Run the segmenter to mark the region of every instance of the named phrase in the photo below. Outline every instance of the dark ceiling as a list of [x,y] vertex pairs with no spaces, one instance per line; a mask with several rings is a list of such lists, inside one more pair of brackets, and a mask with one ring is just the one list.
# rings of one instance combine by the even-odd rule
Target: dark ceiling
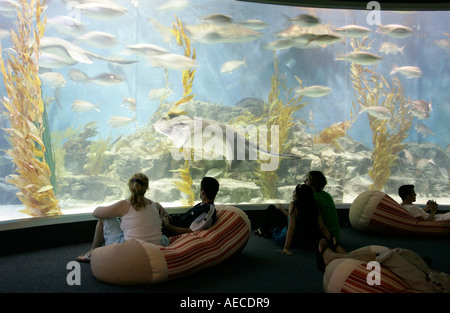
[[[308,7],[329,8],[354,9],[365,10],[369,1],[355,0],[338,1],[332,0],[255,0],[239,0],[237,1],[271,4]],[[390,0],[386,1],[380,0],[378,2],[382,10],[414,11],[415,10],[450,10],[450,1],[436,0],[409,1],[403,0]]]

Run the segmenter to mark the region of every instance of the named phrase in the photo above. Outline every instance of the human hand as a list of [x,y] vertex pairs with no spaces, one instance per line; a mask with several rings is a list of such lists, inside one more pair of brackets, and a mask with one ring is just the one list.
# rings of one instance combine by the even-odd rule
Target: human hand
[[282,254],[284,254],[288,256],[294,255],[292,254],[294,253],[290,250],[285,248],[282,250]]

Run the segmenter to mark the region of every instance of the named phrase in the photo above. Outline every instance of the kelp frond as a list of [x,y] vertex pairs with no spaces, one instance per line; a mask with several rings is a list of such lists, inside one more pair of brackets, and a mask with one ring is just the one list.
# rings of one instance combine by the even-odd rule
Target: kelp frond
[[[168,114],[184,114],[186,113],[176,108],[179,106],[179,105],[190,101],[195,96],[192,92],[192,85],[194,80],[195,69],[189,70],[182,70],[182,82],[184,91],[181,99],[175,103],[171,109]],[[175,37],[178,45],[182,47],[184,46],[184,52],[185,56],[190,58],[194,60],[196,59],[196,53],[194,47],[191,54],[191,48],[190,41],[189,37],[185,34],[183,26],[180,20],[175,16],[176,22],[173,23],[173,28],[171,31]]]
[[[373,183],[369,188],[372,190],[381,190],[391,175],[390,169],[395,163],[398,158],[398,153],[404,150],[405,144],[402,142],[407,138],[409,130],[412,124],[412,115],[407,105],[406,100],[401,82],[395,77],[391,78],[392,82],[390,85],[384,77],[373,70],[368,68],[363,68],[361,65],[351,64],[351,76],[354,87],[355,97],[356,101],[353,102],[352,118],[356,119],[357,114],[361,111],[363,107],[371,107],[375,106],[385,108],[389,113],[390,117],[386,119],[382,119],[369,115],[369,125],[372,132],[372,141],[374,147],[372,153],[372,168],[369,169],[368,174],[372,179]],[[356,40],[352,40],[352,46],[355,50],[366,49],[365,41],[360,42]],[[357,113],[353,113],[354,109]]]
[[15,55],[10,53],[6,61],[0,54],[0,70],[2,74],[8,97],[3,97],[2,103],[7,110],[11,128],[7,129],[12,148],[7,152],[12,158],[17,167],[16,174],[11,175],[8,181],[16,186],[19,190],[17,196],[25,206],[24,213],[33,216],[41,216],[62,214],[50,180],[52,174],[45,157],[46,148],[44,142],[43,135],[45,130],[43,117],[44,109],[44,104],[41,94],[41,84],[38,74],[38,61],[40,46],[40,39],[44,35],[46,19],[41,16],[45,2],[33,0],[29,2],[21,0],[17,15],[17,31],[11,30],[11,38]]
[[[290,149],[291,143],[289,140],[290,131],[291,127],[295,124],[294,119],[294,114],[308,103],[302,103],[302,97],[297,97],[293,96],[293,88],[288,89],[286,85],[286,78],[281,78],[278,71],[278,61],[274,53],[274,73],[271,80],[271,89],[268,95],[267,101],[264,105],[264,117],[266,118],[267,132],[267,136],[268,140],[265,146],[268,147],[273,143],[270,142],[272,126],[278,126],[278,141],[279,153],[282,154],[286,152]],[[276,198],[276,186],[278,179],[277,171],[261,171],[261,166],[259,166],[255,173],[257,179],[257,183],[261,188],[263,195],[267,198]],[[258,159],[258,164],[269,162]],[[297,76],[296,79],[302,87],[302,82]],[[284,98],[280,94],[282,89],[284,92]]]
[[172,171],[174,172],[178,172],[181,180],[174,180],[173,182],[177,188],[178,190],[187,195],[187,199],[182,199],[181,201],[183,205],[187,205],[191,206],[194,204],[195,196],[192,188],[193,182],[193,181],[190,174],[190,167],[189,162],[190,161],[186,160],[183,168],[175,170]]

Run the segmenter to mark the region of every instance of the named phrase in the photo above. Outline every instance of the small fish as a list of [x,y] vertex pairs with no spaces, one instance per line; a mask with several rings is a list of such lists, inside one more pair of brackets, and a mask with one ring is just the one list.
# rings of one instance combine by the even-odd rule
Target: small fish
[[426,137],[430,135],[435,135],[435,134],[430,128],[420,122],[415,125],[415,130],[419,133],[424,137]]
[[154,27],[160,34],[163,38],[164,42],[169,43],[174,37],[174,36],[171,31],[171,28],[164,25],[150,18],[147,18],[147,19]]
[[296,46],[298,43],[296,40],[292,39],[280,39],[271,42],[264,46],[265,49],[276,51],[281,50],[288,49]]
[[38,74],[38,75],[42,82],[46,85],[48,85],[53,88],[60,88],[65,87],[66,83],[66,80],[65,80],[63,75],[59,73],[53,72],[45,72],[47,73]]
[[221,68],[221,73],[231,73],[239,68],[244,65],[246,65],[246,59],[242,60],[234,60],[228,61],[223,64]]
[[412,66],[408,66],[398,67],[394,66],[394,67],[390,73],[390,75],[397,74],[395,73],[399,73],[407,77],[408,78],[419,78],[422,76],[422,72],[420,68],[418,67]]
[[242,25],[248,28],[255,30],[260,30],[265,28],[269,26],[268,24],[261,20],[250,20],[252,19],[239,23]]
[[446,50],[447,52],[450,51],[450,40],[448,39],[443,39],[439,40],[436,40],[434,41],[437,46],[442,49]]
[[[347,121],[343,121],[345,122],[340,122],[333,124],[321,131],[318,135],[314,137],[314,142],[315,146],[318,144],[334,145],[338,150],[342,150],[337,140],[341,137],[346,136],[346,130],[351,126],[351,122]],[[318,145],[319,148],[327,147],[323,145]]]
[[306,45],[312,44],[315,45],[322,46],[326,46],[337,42],[341,40],[342,38],[338,36],[329,34],[322,34],[318,35],[315,35],[309,39],[306,43]]
[[216,178],[220,176],[225,172],[225,168],[212,168],[206,172],[205,176],[210,177]]
[[187,57],[183,55],[173,54],[159,54],[161,55],[156,55],[151,58],[151,67],[161,67],[176,70],[190,70],[196,68],[198,64],[194,59]]
[[301,14],[295,17],[288,20],[293,24],[303,27],[311,27],[315,26],[320,23],[320,20],[318,18],[308,14]]
[[433,159],[430,159],[422,158],[417,161],[416,166],[418,169],[423,170],[429,166],[430,165],[436,165],[436,164]]
[[157,7],[157,10],[178,10],[183,9],[190,4],[189,3],[187,0],[170,0],[168,1],[164,1],[164,4],[160,5],[162,6]]
[[363,65],[372,65],[376,64],[380,62],[382,58],[382,56],[381,56],[367,52],[359,51],[354,51],[348,54],[339,56],[336,60],[345,60],[356,64]]
[[96,105],[95,105],[89,102],[81,100],[75,100],[70,108],[74,111],[78,113],[87,112],[93,109],[94,109],[99,112],[102,112],[97,108],[98,104]]
[[287,69],[291,70],[295,67],[296,63],[296,61],[292,58],[291,58],[285,62],[285,65]]
[[120,128],[126,126],[130,123],[136,120],[135,116],[132,118],[121,116],[112,116],[107,123],[108,126],[114,128]]
[[414,158],[411,152],[405,149],[403,152],[404,152],[405,156],[405,157],[407,161],[410,165],[414,165]]
[[109,20],[124,15],[129,11],[127,9],[121,6],[110,1],[106,2],[97,2],[79,3],[75,1],[72,1],[71,4],[74,9],[78,9],[81,13],[89,16],[96,19],[103,20]]
[[60,15],[50,18],[47,19],[47,23],[52,27],[54,27],[57,32],[66,35],[75,36],[80,35],[85,31],[85,27],[80,21],[80,20],[72,17],[61,15]]
[[77,37],[77,39],[82,41],[87,44],[94,47],[108,49],[106,48],[110,48],[113,46],[117,43],[117,40],[115,36],[111,34],[103,32],[97,31],[92,31]]
[[395,44],[396,43],[388,42],[384,42],[380,45],[379,50],[379,52],[384,54],[389,55],[390,54],[395,55],[398,53],[399,53],[403,54],[405,46],[400,47]]
[[89,82],[91,82],[104,86],[109,86],[116,85],[125,81],[125,77],[111,73],[103,73],[101,74],[89,79]]
[[163,100],[173,93],[171,89],[161,88],[156,88],[158,89],[153,89],[149,91],[148,96],[148,98],[150,101]]
[[390,37],[395,38],[406,38],[413,34],[414,31],[410,28],[406,26],[395,24],[391,24],[387,25],[381,25],[379,29],[382,33]]
[[222,14],[212,14],[202,17],[203,18],[201,19],[207,23],[219,26],[226,26],[233,23],[231,16],[226,15]]
[[123,99],[123,101],[121,105],[122,107],[126,107],[131,111],[136,111],[136,99],[134,98],[128,98],[124,96]]
[[331,92],[331,88],[319,85],[314,85],[312,86],[311,86],[296,90],[296,94],[300,96],[313,97],[322,97],[327,95]]
[[370,29],[366,27],[355,25],[348,25],[335,29],[335,32],[339,33],[347,37],[358,38],[364,37],[368,35],[370,33]]
[[73,68],[71,69],[70,69],[66,75],[68,76],[68,78],[75,82],[88,82],[90,78],[89,77],[87,74],[80,70]]
[[410,108],[412,114],[420,119],[424,119],[429,118],[429,114],[432,110],[432,105],[431,101],[429,102],[424,101],[426,100],[417,100],[413,101],[412,102],[410,98],[409,99],[408,106],[409,104]]
[[391,118],[391,114],[389,110],[385,107],[379,106],[365,106],[361,104],[361,108],[362,110],[360,113],[366,112],[370,115],[378,119],[387,119]]
[[72,59],[66,57],[51,53],[45,52],[41,52],[39,56],[39,61],[38,59],[39,67],[46,68],[54,69],[61,68],[68,66],[75,65],[77,62]]
[[140,44],[128,45],[126,48],[143,57],[151,57],[157,55],[168,53],[169,51],[163,48],[156,45],[142,43],[144,44]]

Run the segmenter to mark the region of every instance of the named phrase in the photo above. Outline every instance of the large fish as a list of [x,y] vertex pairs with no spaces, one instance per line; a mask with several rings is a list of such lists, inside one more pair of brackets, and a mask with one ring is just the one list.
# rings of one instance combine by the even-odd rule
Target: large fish
[[103,73],[89,79],[89,82],[91,82],[104,86],[109,86],[116,85],[125,81],[125,77],[111,73]]
[[392,75],[398,73],[399,73],[407,77],[408,78],[419,78],[422,76],[422,72],[420,68],[419,67],[411,66],[406,66],[400,67],[394,66],[394,67],[390,73],[390,75]]
[[314,85],[312,86],[311,86],[296,90],[296,94],[300,96],[313,97],[322,97],[327,95],[331,92],[331,88],[319,85]]
[[66,80],[65,80],[63,75],[59,73],[53,72],[45,72],[47,73],[37,74],[44,85],[48,85],[53,88],[61,88],[66,86]]
[[87,44],[94,47],[106,49],[106,48],[110,48],[116,44],[117,40],[115,36],[111,34],[103,32],[97,31],[92,31],[77,37],[77,39],[82,41]]
[[72,17],[61,15],[59,15],[54,17],[50,18],[47,19],[47,23],[57,31],[58,33],[71,36],[76,36],[80,35],[84,32],[86,28],[85,27],[79,20]]
[[[129,64],[137,61],[132,60],[128,60],[109,58],[97,55],[86,50],[68,41],[55,37],[43,37],[40,42],[41,46],[41,53],[39,63],[40,66],[48,68],[55,68],[62,67],[65,65],[73,65],[78,63],[91,64],[93,63],[92,59],[94,58],[115,63],[124,64]],[[45,57],[42,58],[42,54],[46,53]],[[41,64],[41,58],[43,59]]]
[[72,7],[79,10],[83,14],[91,17],[96,19],[105,20],[109,20],[123,15],[129,11],[127,9],[119,5],[109,1],[104,3],[100,2],[96,3],[97,2],[79,3],[75,1],[71,1],[70,3]]
[[228,61],[223,64],[221,68],[221,73],[231,73],[238,69],[239,68],[244,65],[246,65],[246,59],[242,60],[234,60]]
[[360,51],[353,51],[351,53],[339,56],[336,60],[345,60],[356,64],[363,65],[372,65],[376,64],[380,62],[382,58],[383,57],[372,53]]
[[301,14],[293,18],[292,18],[288,20],[293,24],[303,27],[311,27],[315,26],[320,23],[320,20],[318,18],[311,15],[305,14]]
[[349,37],[355,38],[359,38],[367,36],[370,32],[370,29],[366,27],[355,25],[347,25],[342,27],[335,29],[335,32],[339,33],[344,36]]
[[395,24],[391,24],[387,25],[381,25],[379,29],[384,34],[390,37],[395,38],[406,38],[413,34],[414,31],[410,28],[406,26]]
[[98,109],[98,105],[99,104],[95,105],[86,101],[80,100],[75,100],[72,104],[71,109],[76,112],[80,113],[85,112],[87,112],[93,109],[99,112],[102,112]]
[[196,67],[198,63],[194,59],[181,55],[167,53],[169,54],[165,54],[155,55],[151,57],[151,67],[160,67],[177,70],[190,70]]
[[363,110],[359,113],[367,112],[370,115],[378,119],[382,119],[380,120],[386,119],[390,119],[392,116],[388,108],[380,106],[365,106],[361,104],[361,109]]
[[245,159],[256,160],[257,152],[261,154],[265,155],[264,159],[271,158],[300,158],[296,155],[275,153],[266,149],[242,136],[239,131],[235,131],[233,127],[225,125],[215,121],[189,117],[185,115],[180,115],[174,116],[164,116],[153,125],[156,131],[168,137],[177,149],[184,147],[185,148],[198,149],[219,155],[225,157],[228,165],[232,165],[232,161]]
[[198,42],[211,44],[218,43],[223,43],[246,42],[258,39],[262,36],[262,33],[239,24],[231,24],[224,26],[216,25],[204,22],[200,24],[194,25],[185,25],[185,31],[187,34],[193,41]]

